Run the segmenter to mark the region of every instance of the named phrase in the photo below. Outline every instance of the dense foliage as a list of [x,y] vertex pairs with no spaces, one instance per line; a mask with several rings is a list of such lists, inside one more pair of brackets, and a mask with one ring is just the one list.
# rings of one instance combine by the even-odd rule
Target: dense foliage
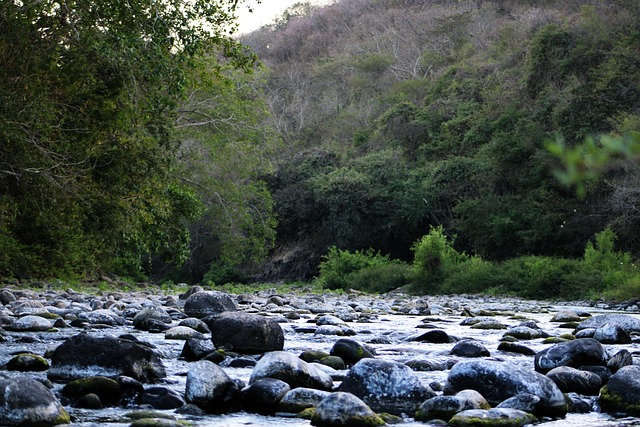
[[[177,166],[184,136],[175,133],[179,107],[186,102],[185,95],[192,94],[200,72],[222,77],[221,65],[249,69],[256,58],[232,38],[237,1],[165,1],[138,0],[72,1],[8,1],[0,3],[0,206],[0,276],[39,277],[55,275],[71,278],[105,271],[139,275],[144,257],[155,262],[180,264],[190,257],[189,225],[201,214],[202,201],[193,185],[186,183]],[[218,58],[203,71],[200,56]]]
[[[277,159],[276,171],[267,178],[279,220],[274,272],[309,278],[318,273],[314,268],[331,246],[351,252],[371,249],[409,262],[412,258],[411,246],[434,226],[456,235],[455,250],[469,254],[474,263],[503,261],[520,256],[579,259],[587,241],[608,226],[617,233],[620,248],[636,255],[640,252],[635,206],[640,196],[636,161],[607,162],[577,190],[558,178],[559,156],[569,156],[589,137],[600,151],[600,135],[624,136],[640,130],[640,6],[639,2],[559,1],[513,2],[495,1],[380,1],[350,0],[312,10],[296,7],[286,18],[242,38],[272,71],[265,87],[274,125],[286,144]],[[584,162],[572,162],[581,171],[569,174],[584,176]]]

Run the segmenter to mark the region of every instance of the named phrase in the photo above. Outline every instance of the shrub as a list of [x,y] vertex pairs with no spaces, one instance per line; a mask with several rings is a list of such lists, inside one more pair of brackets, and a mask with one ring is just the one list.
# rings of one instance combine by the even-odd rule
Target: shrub
[[377,292],[382,292],[390,290],[405,284],[409,273],[409,267],[405,264],[395,260],[390,260],[387,255],[383,255],[370,249],[363,251],[350,252],[333,246],[329,250],[319,268],[320,273],[318,279],[323,286],[330,289],[347,289],[351,288]]
[[432,293],[439,291],[443,281],[453,270],[457,265],[463,262],[468,261],[469,257],[464,253],[457,252],[453,247],[453,243],[444,233],[442,226],[430,228],[429,233],[418,240],[411,248],[414,254],[413,269],[414,267],[414,285],[417,291]]
[[495,281],[495,277],[497,266],[491,262],[485,260],[478,256],[473,256],[451,268],[449,273],[443,280],[442,286],[440,291],[445,294],[478,293],[483,293],[500,285]]

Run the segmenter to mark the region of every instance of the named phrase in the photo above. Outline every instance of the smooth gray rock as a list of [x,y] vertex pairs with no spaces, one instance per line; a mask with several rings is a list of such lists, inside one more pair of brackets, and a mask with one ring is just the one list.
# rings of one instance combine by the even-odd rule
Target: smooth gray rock
[[475,341],[471,340],[465,340],[458,342],[452,349],[450,354],[461,357],[473,358],[482,357],[486,357],[490,356],[490,352],[486,347],[479,343]]
[[321,390],[300,387],[293,389],[286,393],[284,397],[280,401],[278,407],[278,411],[284,412],[297,413],[301,412],[301,411],[310,407],[317,407],[322,400],[330,394],[330,392]]
[[337,392],[332,393],[320,402],[311,420],[311,425],[322,427],[344,426],[357,427],[365,427],[382,426],[387,424],[378,416],[361,400],[357,397],[349,393]]
[[0,425],[7,426],[39,426],[46,427],[70,423],[70,417],[59,401],[52,392],[40,382],[34,379],[25,377],[15,378],[8,378],[0,377]]
[[622,314],[604,314],[591,317],[581,322],[576,328],[577,331],[593,328],[593,329],[597,329],[605,325],[605,324],[616,325],[622,328],[629,333],[634,332],[640,332],[640,319],[630,315]]
[[563,417],[567,411],[567,405],[561,391],[549,378],[531,369],[518,365],[487,360],[473,360],[460,362],[453,366],[449,374],[445,387],[445,394],[454,394],[459,391],[467,389],[475,390],[485,397],[490,404],[495,405],[509,398],[523,393],[532,394],[540,397],[541,401],[537,406],[535,414],[554,417]]
[[279,403],[282,399],[291,389],[289,385],[285,382],[277,379],[269,378],[264,378],[254,382],[241,390],[240,400],[242,409],[246,411],[266,415],[274,414],[277,411]]
[[386,412],[397,415],[415,413],[422,402],[435,396],[435,392],[426,384],[422,384],[413,371],[407,366],[398,362],[376,359],[363,359],[351,368],[339,388],[340,391],[351,393],[360,398],[376,412]]
[[603,344],[627,344],[631,343],[631,338],[629,334],[623,327],[613,324],[607,323],[597,328],[594,333],[593,338]]
[[216,414],[224,413],[236,408],[239,403],[239,396],[240,390],[236,382],[232,380],[222,368],[210,361],[203,360],[192,363],[187,374],[185,400],[189,403],[195,404],[206,412]]
[[133,325],[136,329],[145,330],[149,331],[150,321],[153,320],[158,321],[167,324],[171,324],[172,320],[170,316],[167,311],[163,308],[159,306],[150,306],[144,308],[135,315],[132,321]]
[[435,419],[441,419],[447,421],[451,419],[456,413],[470,409],[489,409],[490,406],[483,396],[473,390],[464,390],[453,396],[440,395],[429,399],[422,403],[415,414],[416,421],[427,421]]
[[494,408],[489,410],[473,409],[460,412],[453,416],[449,422],[449,426],[454,427],[479,427],[483,426],[492,427],[522,427],[529,424],[535,424],[539,420],[532,414],[514,409],[506,408]]
[[249,385],[263,378],[273,378],[281,380],[287,383],[292,388],[303,387],[329,391],[333,386],[333,381],[330,375],[322,371],[312,364],[306,362],[294,355],[290,353],[282,351],[276,351],[267,353],[261,357],[252,371],[249,381]]

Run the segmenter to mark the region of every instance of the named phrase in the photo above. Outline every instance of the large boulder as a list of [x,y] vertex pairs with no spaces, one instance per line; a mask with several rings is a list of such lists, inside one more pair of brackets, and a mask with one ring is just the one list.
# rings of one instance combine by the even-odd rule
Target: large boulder
[[112,337],[95,337],[83,333],[70,338],[57,347],[51,356],[51,367],[48,372],[48,377],[53,380],[69,381],[85,377],[100,376],[115,378],[122,375],[131,377],[143,382],[149,382],[161,379],[166,377],[166,371],[159,356],[150,348],[130,340]]
[[537,396],[541,399],[536,408],[535,414],[544,416],[559,417],[566,415],[567,405],[563,394],[551,379],[531,369],[515,364],[484,360],[458,362],[451,370],[445,384],[445,394],[454,394],[461,390],[470,389],[478,391],[492,405],[496,405],[508,398],[521,394],[532,394]]
[[605,363],[606,359],[606,353],[601,343],[594,339],[590,338],[584,338],[556,344],[548,348],[537,353],[534,360],[535,370],[542,373],[546,373],[555,368],[561,366],[568,366],[576,368],[585,365],[601,365]]
[[630,365],[621,368],[611,377],[606,385],[601,389],[599,401],[602,411],[618,415],[623,415],[636,417],[640,416],[640,365]]
[[191,294],[186,300],[184,304],[184,312],[188,317],[203,318],[207,316],[214,315],[227,311],[236,311],[237,307],[231,297],[225,293],[217,291],[202,291]]
[[0,377],[0,426],[40,426],[44,427],[70,423],[70,417],[54,394],[40,382],[34,379],[25,377],[15,378]]
[[361,400],[352,394],[340,392],[332,393],[320,402],[311,420],[311,424],[315,426],[322,427],[346,426],[353,427],[370,427],[387,425],[387,424],[377,415]]
[[422,384],[411,368],[399,362],[377,359],[363,359],[352,367],[347,374],[340,387],[340,391],[351,393],[361,399],[376,412],[387,412],[393,414],[414,414],[422,402],[435,396],[435,392],[426,384]]
[[287,383],[292,388],[303,387],[329,391],[333,388],[333,381],[330,375],[321,370],[314,365],[306,362],[291,353],[280,351],[276,351],[267,353],[261,357],[252,371],[249,381],[250,385],[263,378],[272,378],[281,380]]
[[240,353],[259,354],[271,351],[281,351],[284,347],[284,334],[280,325],[274,320],[260,315],[238,312],[224,312],[207,322],[212,334],[212,341],[216,347],[222,347]]
[[630,334],[622,327],[618,325],[608,323],[604,325],[597,328],[594,333],[593,338],[603,344],[628,344],[632,342]]
[[185,398],[186,402],[191,403],[196,405],[208,413],[219,414],[227,412],[236,408],[239,403],[239,395],[240,391],[237,384],[230,378],[222,368],[212,362],[206,360],[202,360],[193,363],[187,374]]

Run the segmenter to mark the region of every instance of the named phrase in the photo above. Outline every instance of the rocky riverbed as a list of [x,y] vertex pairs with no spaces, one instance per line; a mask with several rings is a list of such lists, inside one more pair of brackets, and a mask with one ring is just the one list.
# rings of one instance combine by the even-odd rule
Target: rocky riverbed
[[398,293],[378,296],[355,293],[323,295],[279,294],[274,290],[234,295],[195,287],[178,296],[152,289],[133,292],[87,292],[22,289],[9,285],[0,291],[0,425],[153,426],[215,426],[278,425],[288,426],[379,425],[486,425],[601,426],[640,425],[640,316],[637,304],[614,307],[584,303],[565,303],[473,296],[412,297]]

